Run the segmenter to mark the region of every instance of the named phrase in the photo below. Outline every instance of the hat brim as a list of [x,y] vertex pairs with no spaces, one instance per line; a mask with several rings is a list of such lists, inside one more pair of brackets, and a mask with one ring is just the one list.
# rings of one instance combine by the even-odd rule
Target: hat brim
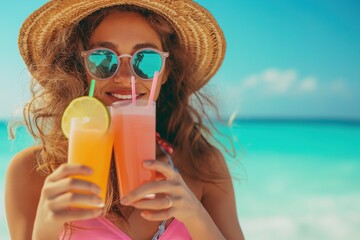
[[63,29],[77,23],[84,18],[94,12],[103,8],[119,5],[134,5],[148,9],[162,16],[169,21],[179,36],[180,41],[194,60],[194,78],[198,83],[198,89],[205,85],[217,71],[221,65],[225,54],[226,45],[224,36],[222,31],[215,19],[207,10],[195,2],[188,0],[106,0],[99,1],[89,0],[78,1],[73,0],[54,0],[48,2],[30,15],[24,23],[20,31],[18,42],[20,53],[24,60],[30,71],[40,63],[41,58],[41,54],[44,50],[46,41],[50,38],[56,37],[56,34]]

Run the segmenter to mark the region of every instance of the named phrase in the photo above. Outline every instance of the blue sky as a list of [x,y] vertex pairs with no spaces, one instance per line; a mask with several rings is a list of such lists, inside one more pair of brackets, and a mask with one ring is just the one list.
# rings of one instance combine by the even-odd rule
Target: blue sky
[[[360,14],[360,2],[353,0],[300,0],[296,1],[262,0],[232,0],[222,1],[198,0],[198,2],[210,10],[218,20],[224,31],[227,41],[227,52],[224,63],[219,72],[208,85],[207,89],[218,103],[222,114],[228,115],[237,110],[238,117],[277,117],[360,118]],[[33,0],[20,3],[13,1],[0,2],[1,9],[6,9],[0,17],[2,33],[1,43],[3,56],[0,60],[1,72],[0,82],[2,86],[0,106],[0,118],[7,118],[17,113],[28,96],[28,75],[17,48],[17,35],[22,22],[35,9],[47,1]]]

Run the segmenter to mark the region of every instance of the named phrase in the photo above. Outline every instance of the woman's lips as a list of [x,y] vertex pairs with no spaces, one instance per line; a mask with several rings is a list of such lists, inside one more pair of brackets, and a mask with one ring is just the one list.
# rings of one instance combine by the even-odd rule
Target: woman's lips
[[[121,101],[130,100],[132,99],[132,95],[130,94],[125,93],[119,94],[121,93],[114,93],[108,92],[105,94],[111,98],[113,102],[117,101]],[[145,95],[145,93],[139,93],[141,94],[136,94],[136,99],[138,99]]]

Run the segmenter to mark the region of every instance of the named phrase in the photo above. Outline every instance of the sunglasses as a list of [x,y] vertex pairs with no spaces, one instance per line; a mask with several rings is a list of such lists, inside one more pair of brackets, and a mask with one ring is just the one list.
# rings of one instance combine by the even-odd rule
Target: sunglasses
[[160,73],[163,70],[165,61],[169,54],[168,52],[162,52],[158,50],[150,48],[145,48],[137,50],[133,55],[127,54],[123,54],[118,56],[113,50],[105,48],[97,48],[90,50],[81,52],[81,54],[85,60],[85,65],[87,70],[91,76],[99,80],[106,80],[111,78],[115,76],[120,67],[121,63],[121,58],[127,57],[130,58],[130,66],[133,73],[139,78],[145,80],[152,80],[156,71]]

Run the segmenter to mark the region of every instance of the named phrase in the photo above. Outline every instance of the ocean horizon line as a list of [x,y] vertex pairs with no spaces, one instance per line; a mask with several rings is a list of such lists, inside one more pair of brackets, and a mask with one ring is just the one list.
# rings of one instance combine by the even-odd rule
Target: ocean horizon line
[[329,118],[315,117],[317,118],[309,117],[239,117],[235,119],[234,120],[235,123],[272,123],[277,124],[277,123],[310,124],[337,124],[356,125],[360,125],[360,118]]
[[[250,117],[237,117],[232,120],[233,123],[283,123],[306,124],[339,124],[356,125],[360,125],[360,118],[350,118],[332,117],[326,118],[328,117],[258,117],[254,117],[248,116]],[[230,117],[222,115],[220,119],[216,118],[211,118],[212,121],[227,124]],[[10,121],[19,122],[24,121],[20,118],[18,119],[4,118],[0,118],[0,123],[6,124]]]
[[360,125],[360,118],[350,118],[332,117],[326,118],[328,117],[251,117],[237,117],[231,121],[231,117],[221,117],[221,119],[211,119],[213,120],[222,122],[222,123],[230,125],[242,123],[267,124],[280,124],[284,123],[289,124],[321,124],[328,125],[332,124],[353,125]]

